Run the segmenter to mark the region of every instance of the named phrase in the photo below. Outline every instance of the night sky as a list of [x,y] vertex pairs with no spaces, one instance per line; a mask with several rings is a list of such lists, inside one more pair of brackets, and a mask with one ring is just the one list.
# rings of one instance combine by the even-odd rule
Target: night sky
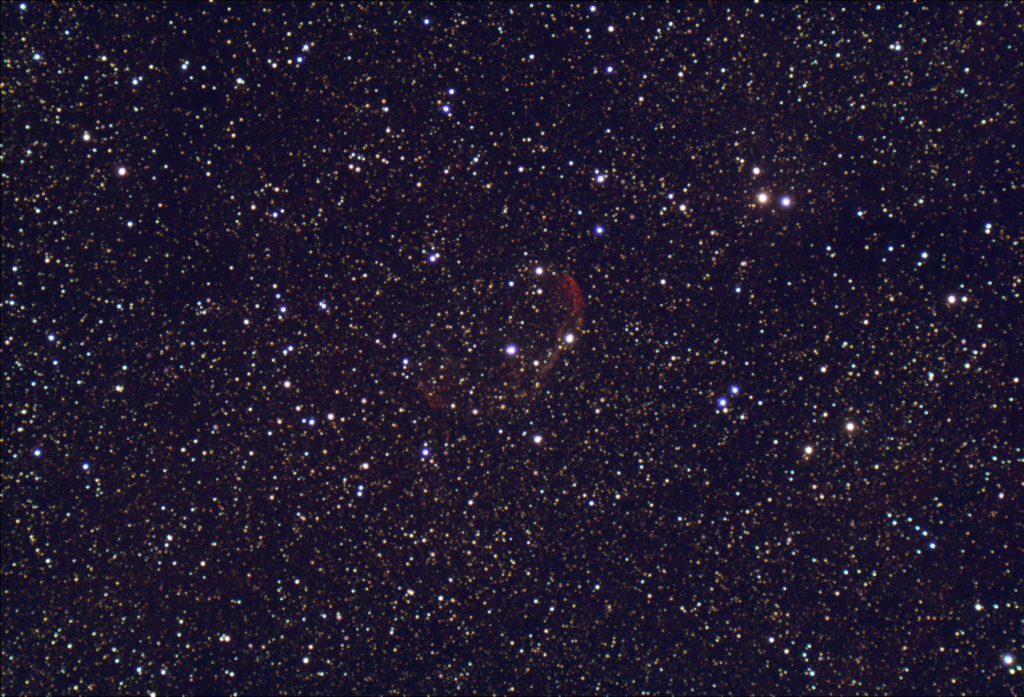
[[6,3],[2,7],[2,688],[4,693],[604,693],[1024,694],[1024,559],[1022,555],[1024,262],[1021,204],[1022,15],[1018,3],[505,4]]

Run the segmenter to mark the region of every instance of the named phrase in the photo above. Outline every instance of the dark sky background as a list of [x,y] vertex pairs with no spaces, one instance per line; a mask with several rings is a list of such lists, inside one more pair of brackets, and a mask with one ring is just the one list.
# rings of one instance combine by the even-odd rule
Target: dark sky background
[[2,4],[2,546],[3,693],[602,693],[1022,694],[1022,563],[1024,247],[1021,223],[1021,8],[1015,3],[486,4],[27,3]]

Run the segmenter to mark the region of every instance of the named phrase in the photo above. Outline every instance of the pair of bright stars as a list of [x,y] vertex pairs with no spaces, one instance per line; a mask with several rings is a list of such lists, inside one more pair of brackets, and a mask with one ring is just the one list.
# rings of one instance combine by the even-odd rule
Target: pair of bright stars
[[[784,195],[779,198],[779,205],[783,208],[788,208],[792,205],[792,201],[791,197],[787,195]],[[758,202],[761,204],[767,204],[771,198],[767,192],[760,192],[757,197]]]

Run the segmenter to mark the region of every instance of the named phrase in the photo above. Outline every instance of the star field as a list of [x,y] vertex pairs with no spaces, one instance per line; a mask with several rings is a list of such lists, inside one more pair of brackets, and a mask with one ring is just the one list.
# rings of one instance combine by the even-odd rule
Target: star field
[[1022,694],[1022,560],[1024,247],[1021,225],[1021,15],[1016,3],[702,4],[575,3],[50,4],[2,4],[3,688],[4,694],[775,693]]

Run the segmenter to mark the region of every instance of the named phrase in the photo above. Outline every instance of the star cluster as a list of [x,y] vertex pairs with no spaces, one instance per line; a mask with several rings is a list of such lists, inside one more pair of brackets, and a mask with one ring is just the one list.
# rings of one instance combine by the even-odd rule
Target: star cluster
[[217,3],[2,4],[3,693],[281,693],[1021,693],[1021,428],[1024,261],[1021,227],[1020,13],[1013,3],[711,4],[375,3]]

